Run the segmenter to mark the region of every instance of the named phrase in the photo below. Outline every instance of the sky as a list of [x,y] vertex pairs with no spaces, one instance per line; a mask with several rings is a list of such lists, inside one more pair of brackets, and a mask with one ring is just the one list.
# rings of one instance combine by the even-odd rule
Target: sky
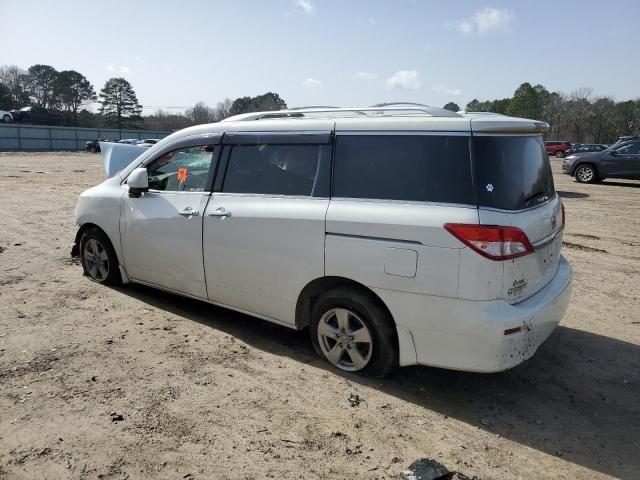
[[202,101],[212,106],[221,99],[277,92],[290,107],[315,105],[358,106],[406,100],[440,107],[451,100],[462,106],[475,97],[481,100],[509,97],[522,82],[540,83],[552,91],[568,93],[581,87],[591,87],[597,96],[610,96],[620,100],[640,97],[640,36],[640,0],[526,1],[304,0],[144,1],[96,0],[0,0],[0,65],[15,64],[24,68],[40,63],[81,72],[100,90],[109,78],[120,75],[131,82],[147,115],[158,109],[183,109]]

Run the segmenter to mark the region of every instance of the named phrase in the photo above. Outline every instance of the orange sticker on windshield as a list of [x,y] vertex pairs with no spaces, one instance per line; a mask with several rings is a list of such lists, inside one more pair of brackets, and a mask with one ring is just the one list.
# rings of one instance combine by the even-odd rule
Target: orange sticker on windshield
[[177,173],[177,178],[179,182],[183,182],[186,180],[187,176],[187,168],[178,168]]

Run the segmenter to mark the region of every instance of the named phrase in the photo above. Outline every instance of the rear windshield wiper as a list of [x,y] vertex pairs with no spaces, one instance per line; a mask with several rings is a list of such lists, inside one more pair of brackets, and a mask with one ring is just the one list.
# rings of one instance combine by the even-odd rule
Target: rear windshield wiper
[[546,201],[550,198],[550,195],[546,192],[540,192],[527,197],[524,201],[525,204],[528,205],[532,202],[536,204],[542,203]]

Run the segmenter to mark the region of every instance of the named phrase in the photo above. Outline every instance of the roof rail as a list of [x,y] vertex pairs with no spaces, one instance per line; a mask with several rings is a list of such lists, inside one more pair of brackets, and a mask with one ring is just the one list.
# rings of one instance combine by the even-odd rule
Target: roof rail
[[466,111],[457,112],[464,115],[489,116],[507,116],[504,114],[494,112],[478,111],[468,111],[464,110]]
[[330,106],[325,106],[321,105],[319,106],[307,106],[290,108],[287,110],[292,110],[296,111],[297,110],[316,109],[335,109],[340,107]]
[[391,102],[389,103],[381,103],[373,105],[373,107],[379,107],[383,108],[392,107],[401,107],[406,106],[410,108],[418,108],[433,116],[440,117],[456,117],[461,116],[457,113],[443,108],[434,107],[427,105],[418,103],[410,102]]
[[425,115],[435,117],[458,117],[462,116],[457,113],[444,109],[432,107],[426,105],[410,103],[391,103],[387,104],[380,104],[368,107],[307,107],[284,110],[261,112],[256,112],[238,115],[228,118],[222,121],[244,121],[265,119],[286,118],[329,118],[355,116],[367,116],[371,117],[386,116],[423,116]]

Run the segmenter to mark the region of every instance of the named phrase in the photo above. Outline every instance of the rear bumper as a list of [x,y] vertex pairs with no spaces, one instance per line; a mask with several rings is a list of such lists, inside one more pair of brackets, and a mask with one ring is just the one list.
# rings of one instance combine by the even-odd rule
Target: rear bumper
[[[557,274],[543,289],[525,301],[512,305],[502,300],[484,301],[474,301],[383,291],[376,291],[387,304],[398,325],[410,331],[414,345],[400,344],[400,357],[406,359],[411,357],[406,351],[415,349],[416,364],[459,370],[490,373],[510,369],[532,357],[542,343],[548,338],[559,323],[569,304],[572,279],[572,270],[570,265],[562,256]],[[522,327],[519,333],[505,335],[505,330]],[[405,360],[401,365],[409,365],[415,362]],[[417,317],[416,312],[425,312],[423,316]]]

